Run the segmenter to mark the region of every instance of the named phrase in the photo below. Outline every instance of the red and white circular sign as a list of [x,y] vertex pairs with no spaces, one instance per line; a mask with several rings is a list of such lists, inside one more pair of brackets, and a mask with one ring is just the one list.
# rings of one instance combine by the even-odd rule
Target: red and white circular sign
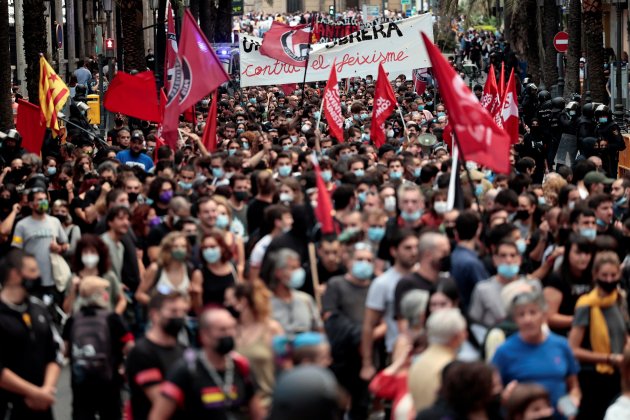
[[553,44],[555,48],[558,52],[563,53],[567,52],[568,48],[569,40],[569,35],[567,32],[561,31],[555,35],[553,40]]

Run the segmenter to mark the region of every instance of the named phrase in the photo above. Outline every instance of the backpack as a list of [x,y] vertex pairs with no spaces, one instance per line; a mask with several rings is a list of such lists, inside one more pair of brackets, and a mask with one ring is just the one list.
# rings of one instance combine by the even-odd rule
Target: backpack
[[113,378],[113,368],[111,334],[108,322],[109,311],[99,309],[92,315],[87,315],[78,310],[75,316],[70,335],[72,350],[72,370],[74,382],[80,384],[101,384],[111,382]]

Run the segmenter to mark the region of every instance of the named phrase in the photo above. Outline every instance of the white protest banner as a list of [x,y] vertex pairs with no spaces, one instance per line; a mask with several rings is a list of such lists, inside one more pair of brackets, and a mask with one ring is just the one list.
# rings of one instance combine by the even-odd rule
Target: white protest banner
[[[310,82],[328,80],[331,66],[334,60],[339,78],[362,77],[377,74],[379,62],[384,62],[384,69],[393,76],[410,73],[412,69],[431,67],[424,45],[420,40],[421,31],[433,39],[432,15],[428,13],[395,22],[386,22],[359,31],[329,43],[313,44],[308,64],[306,81]],[[297,83],[303,83],[305,68],[292,66],[263,55],[258,52],[263,39],[246,35],[240,35],[240,83],[242,87]]]

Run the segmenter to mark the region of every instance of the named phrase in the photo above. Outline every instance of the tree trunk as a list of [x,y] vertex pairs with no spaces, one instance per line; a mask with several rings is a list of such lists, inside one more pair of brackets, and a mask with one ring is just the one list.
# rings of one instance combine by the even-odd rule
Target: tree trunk
[[604,55],[603,40],[602,36],[603,32],[601,3],[598,2],[599,7],[587,8],[586,1],[583,5],[583,20],[585,32],[587,59],[587,72],[590,91],[593,102],[606,102],[606,96],[604,70],[604,64],[605,60]]
[[0,49],[0,130],[5,132],[9,129],[13,127],[13,119],[11,102],[10,98],[11,86],[11,66],[9,46],[9,27],[8,0],[0,0],[0,45],[6,46]]
[[189,9],[196,21],[199,21],[200,9],[200,0],[190,0],[190,5]]
[[547,90],[550,90],[553,85],[557,84],[558,77],[557,60],[557,52],[553,45],[552,39],[558,31],[558,10],[554,0],[545,0],[543,8],[543,44],[545,53],[544,68],[544,79]]
[[216,32],[214,38],[216,43],[227,43],[231,42],[232,20],[232,0],[218,0],[219,5],[218,6],[217,15]]
[[199,0],[199,8],[200,12],[199,16],[200,22],[200,27],[202,31],[205,35],[210,43],[219,42],[215,40],[215,34],[217,27],[217,10],[215,6],[215,0]]
[[513,9],[511,20],[511,32],[510,41],[516,53],[527,62],[527,72],[531,77],[534,83],[539,84],[541,79],[540,58],[538,51],[537,20],[538,8],[536,0],[523,0],[523,2]]
[[23,6],[24,20],[24,48],[27,67],[26,72],[28,98],[30,102],[39,105],[39,78],[40,66],[39,64],[40,54],[45,54],[47,49],[46,41],[47,37],[46,32],[46,21],[44,15],[46,8],[43,0],[24,0]]
[[143,71],[146,69],[144,41],[142,26],[142,0],[125,0],[120,2],[119,10],[122,26],[122,44],[124,55],[123,69],[127,72],[134,70]]
[[582,17],[581,4],[580,0],[570,0],[569,5],[568,25],[569,41],[567,56],[567,62],[565,80],[565,97],[569,98],[572,93],[581,93],[579,81],[579,61],[581,54],[581,31]]

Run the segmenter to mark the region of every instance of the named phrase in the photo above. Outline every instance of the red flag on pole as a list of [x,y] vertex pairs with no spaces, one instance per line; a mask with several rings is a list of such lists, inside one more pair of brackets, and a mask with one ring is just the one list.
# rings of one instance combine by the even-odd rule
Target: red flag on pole
[[143,120],[158,122],[162,120],[157,97],[155,79],[152,71],[146,71],[133,75],[119,70],[113,80],[112,80],[104,97],[104,107],[114,113],[120,113]]
[[167,92],[170,87],[170,82],[174,72],[178,51],[178,47],[176,37],[176,30],[172,7],[170,1],[168,1],[167,14],[167,31],[166,40],[165,61],[164,70],[165,74],[164,81],[164,86]]
[[517,98],[516,83],[514,77],[514,69],[512,69],[508,82],[502,104],[500,114],[503,127],[511,139],[511,144],[516,144],[519,140],[519,115]]
[[493,63],[491,64],[486,82],[484,86],[481,102],[482,106],[492,115],[494,115],[496,109],[500,107],[500,95],[497,86],[496,77]]
[[510,139],[506,132],[498,127],[488,112],[484,109],[465,83],[449,64],[438,49],[423,32],[422,36],[428,54],[434,69],[434,74],[441,88],[441,92],[444,103],[449,112],[449,121],[459,143],[462,159],[471,160],[488,167],[498,173],[506,173],[510,171],[509,157]]
[[299,67],[306,67],[310,44],[310,38],[311,34],[309,24],[293,26],[279,22],[273,21],[270,30],[265,33],[263,39],[259,52],[264,55],[284,63]]
[[370,133],[370,138],[376,147],[382,146],[385,142],[384,124],[387,119],[395,109],[397,104],[396,97],[387,75],[383,67],[382,61],[379,65],[378,76],[375,87]]
[[326,85],[323,98],[324,104],[323,108],[325,117],[329,125],[330,130],[333,137],[337,138],[340,142],[344,142],[343,129],[344,120],[342,114],[338,82],[335,63],[333,62],[329,78]]
[[333,210],[332,202],[321,174],[321,169],[314,153],[312,156],[316,180],[317,194],[317,206],[314,210],[316,218],[320,224],[322,234],[334,233],[335,230],[333,218],[332,214]]
[[505,85],[504,62],[502,62],[501,65],[501,71],[499,84],[498,89],[500,95],[500,99],[501,103],[503,101],[503,97],[505,93]]
[[209,93],[215,90],[222,84],[230,80],[228,76],[210,44],[199,28],[189,10],[186,10],[181,32],[180,43],[172,80],[170,86],[165,112],[164,127],[164,137],[168,145],[174,149],[177,141],[178,118],[181,113],[191,107]]
[[18,98],[18,106],[16,128],[22,138],[22,146],[27,152],[31,153],[40,154],[46,130],[46,123],[40,107]]
[[211,105],[206,121],[202,138],[202,143],[209,152],[214,152],[217,148],[217,113],[218,93],[219,92],[215,91],[212,97],[212,101]]

